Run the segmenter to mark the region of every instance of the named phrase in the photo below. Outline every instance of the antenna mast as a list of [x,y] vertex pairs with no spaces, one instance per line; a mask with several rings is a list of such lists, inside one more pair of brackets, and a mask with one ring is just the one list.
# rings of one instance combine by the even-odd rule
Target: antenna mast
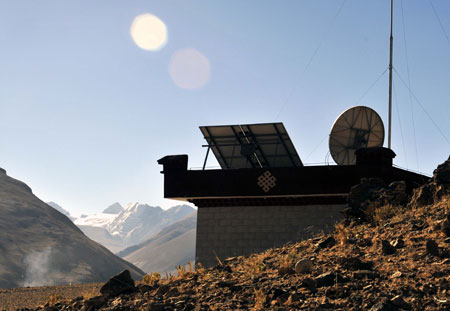
[[390,53],[389,74],[389,110],[388,131],[388,148],[391,149],[391,139],[392,117],[392,80],[393,58],[393,0],[391,0],[391,9],[390,30]]

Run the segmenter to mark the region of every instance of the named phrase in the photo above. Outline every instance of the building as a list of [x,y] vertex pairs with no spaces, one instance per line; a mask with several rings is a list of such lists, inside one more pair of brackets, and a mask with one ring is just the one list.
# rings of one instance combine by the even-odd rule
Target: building
[[301,161],[282,123],[205,127],[199,127],[208,143],[208,153],[212,150],[222,168],[209,170],[188,170],[188,155],[166,156],[157,162],[163,165],[164,183],[164,197],[191,202],[198,207],[196,250],[196,261],[207,267],[217,264],[217,257],[221,260],[231,256],[244,255],[304,239],[319,231],[328,231],[333,229],[336,222],[342,218],[342,211],[346,206],[346,201],[351,187],[360,183],[361,178],[370,177],[382,178],[387,183],[397,180],[405,181],[409,190],[427,180],[425,176],[394,167],[391,163],[396,154],[391,150],[383,147],[361,149],[355,153],[356,163],[352,165],[336,165],[304,166]]

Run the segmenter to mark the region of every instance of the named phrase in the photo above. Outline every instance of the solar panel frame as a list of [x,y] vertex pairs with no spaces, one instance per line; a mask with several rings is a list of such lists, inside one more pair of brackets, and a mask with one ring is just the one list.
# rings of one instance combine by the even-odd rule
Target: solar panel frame
[[204,137],[222,169],[254,168],[287,167],[297,167],[304,166],[283,124],[284,123],[273,123],[253,124],[235,125],[199,126]]

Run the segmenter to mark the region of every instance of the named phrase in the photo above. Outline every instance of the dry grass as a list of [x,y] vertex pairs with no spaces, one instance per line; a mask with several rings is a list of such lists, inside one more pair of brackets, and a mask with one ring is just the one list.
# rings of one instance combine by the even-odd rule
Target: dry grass
[[176,269],[178,277],[179,278],[183,278],[186,274],[186,268],[183,264],[182,266],[177,266]]
[[94,288],[90,290],[83,291],[82,296],[85,300],[88,299],[92,298],[98,295],[99,294],[99,290]]
[[147,274],[143,277],[142,282],[143,283],[147,285],[153,286],[157,284],[161,278],[161,277],[160,273],[150,273],[148,274]]
[[264,306],[266,302],[266,296],[262,288],[257,290],[255,288],[254,294],[254,298],[255,304],[253,308],[253,310],[263,310],[265,309]]
[[57,294],[52,294],[54,295],[50,295],[48,299],[48,303],[51,305],[55,305],[58,301],[59,302],[63,300],[63,297],[62,296]]
[[371,221],[376,224],[381,224],[394,217],[404,212],[406,208],[401,206],[396,206],[388,204],[382,206],[370,205],[365,212],[367,218]]
[[343,223],[338,223],[335,228],[336,228],[336,240],[342,245],[346,244],[350,236],[350,228]]
[[271,256],[269,255],[271,254],[270,250],[259,254],[255,254],[250,256],[245,264],[245,266],[244,270],[247,274],[252,275],[259,274],[264,271],[265,271],[267,267],[264,260]]

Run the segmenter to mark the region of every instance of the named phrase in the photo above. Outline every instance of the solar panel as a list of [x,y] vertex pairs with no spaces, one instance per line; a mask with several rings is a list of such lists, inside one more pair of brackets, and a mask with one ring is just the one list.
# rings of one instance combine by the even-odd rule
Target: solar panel
[[201,126],[200,129],[209,147],[213,152],[222,169],[255,168],[288,167],[298,167],[303,165],[285,128],[283,123],[269,123],[265,124],[230,125],[214,126]]

